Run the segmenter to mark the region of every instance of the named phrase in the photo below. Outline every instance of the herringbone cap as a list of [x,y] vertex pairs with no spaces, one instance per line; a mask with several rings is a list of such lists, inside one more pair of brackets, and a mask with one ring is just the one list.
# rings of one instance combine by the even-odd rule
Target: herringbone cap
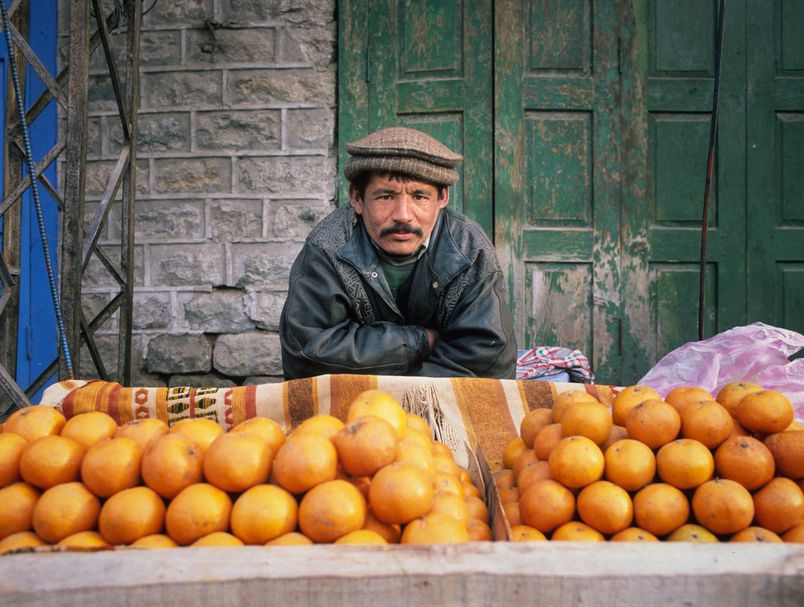
[[352,181],[361,173],[368,171],[397,172],[409,175],[437,185],[451,185],[457,182],[458,176],[455,168],[463,159],[462,155],[455,153],[434,138],[420,131],[404,127],[392,127],[379,130],[357,141],[346,145],[346,149],[351,156],[347,162],[344,171],[346,178]]

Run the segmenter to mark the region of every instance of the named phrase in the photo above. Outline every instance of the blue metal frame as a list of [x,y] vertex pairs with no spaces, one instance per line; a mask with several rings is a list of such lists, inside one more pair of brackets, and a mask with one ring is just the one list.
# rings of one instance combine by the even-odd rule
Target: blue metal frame
[[[36,380],[58,355],[58,337],[54,309],[47,277],[32,195],[29,190],[22,196],[22,205],[19,298],[19,323],[17,353],[16,381],[24,389]],[[58,17],[56,3],[51,0],[30,0],[29,44],[52,75],[57,75],[57,35]],[[33,151],[34,162],[38,162],[56,142],[58,135],[57,104],[52,100],[45,110],[29,125]],[[39,187],[48,238],[52,255],[57,256],[59,216],[58,208],[46,189]],[[25,102],[27,108],[46,89],[35,72],[29,67],[26,74]],[[3,70],[2,86],[5,90],[8,61],[5,45],[0,45],[0,58]],[[57,179],[55,162],[44,173],[54,185]],[[4,89],[0,98],[4,117],[6,96]],[[40,393],[32,396],[32,402],[39,402]],[[58,267],[58,259],[52,259],[54,268]],[[0,170],[3,161],[0,157]]]

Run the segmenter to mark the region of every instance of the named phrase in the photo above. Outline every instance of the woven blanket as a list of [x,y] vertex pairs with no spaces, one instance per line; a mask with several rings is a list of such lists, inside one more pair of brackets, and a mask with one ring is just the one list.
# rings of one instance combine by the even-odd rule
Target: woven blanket
[[500,467],[506,442],[517,436],[522,418],[532,408],[551,407],[556,394],[569,390],[586,390],[609,407],[618,388],[591,384],[560,383],[525,380],[501,380],[470,378],[425,378],[359,375],[324,375],[311,378],[251,386],[216,388],[190,387],[125,387],[115,382],[68,380],[51,385],[44,393],[42,403],[57,407],[68,417],[87,411],[101,411],[109,414],[120,424],[139,418],[156,417],[170,424],[189,417],[208,417],[227,429],[253,416],[265,416],[275,420],[289,432],[310,415],[329,414],[344,420],[350,403],[361,391],[378,388],[385,390],[397,398],[405,409],[426,419],[433,430],[436,438],[453,448],[454,453],[461,451],[460,446],[468,446],[473,452],[481,448],[493,470]]
[[594,382],[594,376],[587,358],[582,352],[568,348],[553,346],[540,346],[536,348],[519,350],[516,365],[516,379],[528,379],[544,377],[564,371],[568,373],[571,380],[578,383],[590,383]]

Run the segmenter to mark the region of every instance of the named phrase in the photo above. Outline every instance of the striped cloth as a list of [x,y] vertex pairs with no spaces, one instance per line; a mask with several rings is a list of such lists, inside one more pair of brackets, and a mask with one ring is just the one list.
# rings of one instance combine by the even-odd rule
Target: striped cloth
[[583,389],[609,407],[618,389],[602,385],[471,378],[424,378],[393,376],[350,375],[325,375],[280,383],[220,388],[184,387],[125,387],[115,382],[68,380],[51,385],[44,393],[42,403],[57,407],[68,417],[87,411],[101,411],[109,414],[120,424],[139,418],[156,417],[170,424],[189,417],[208,417],[227,429],[253,416],[265,416],[274,419],[289,432],[305,419],[316,414],[329,414],[344,420],[350,403],[361,391],[378,388],[384,390],[396,397],[405,409],[426,419],[437,438],[459,453],[467,446],[474,452],[481,450],[493,470],[500,468],[505,444],[517,436],[522,418],[532,408],[551,407],[556,395],[562,391]]

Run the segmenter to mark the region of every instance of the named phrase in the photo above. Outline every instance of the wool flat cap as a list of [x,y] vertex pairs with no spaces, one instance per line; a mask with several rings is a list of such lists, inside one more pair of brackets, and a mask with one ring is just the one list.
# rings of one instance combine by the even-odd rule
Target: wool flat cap
[[462,155],[455,153],[434,138],[420,131],[404,127],[392,127],[379,130],[357,141],[346,145],[346,149],[351,156],[347,162],[344,171],[346,178],[352,182],[360,173],[368,171],[397,172],[409,175],[437,185],[452,185],[457,181],[458,175],[455,168],[463,159]]

